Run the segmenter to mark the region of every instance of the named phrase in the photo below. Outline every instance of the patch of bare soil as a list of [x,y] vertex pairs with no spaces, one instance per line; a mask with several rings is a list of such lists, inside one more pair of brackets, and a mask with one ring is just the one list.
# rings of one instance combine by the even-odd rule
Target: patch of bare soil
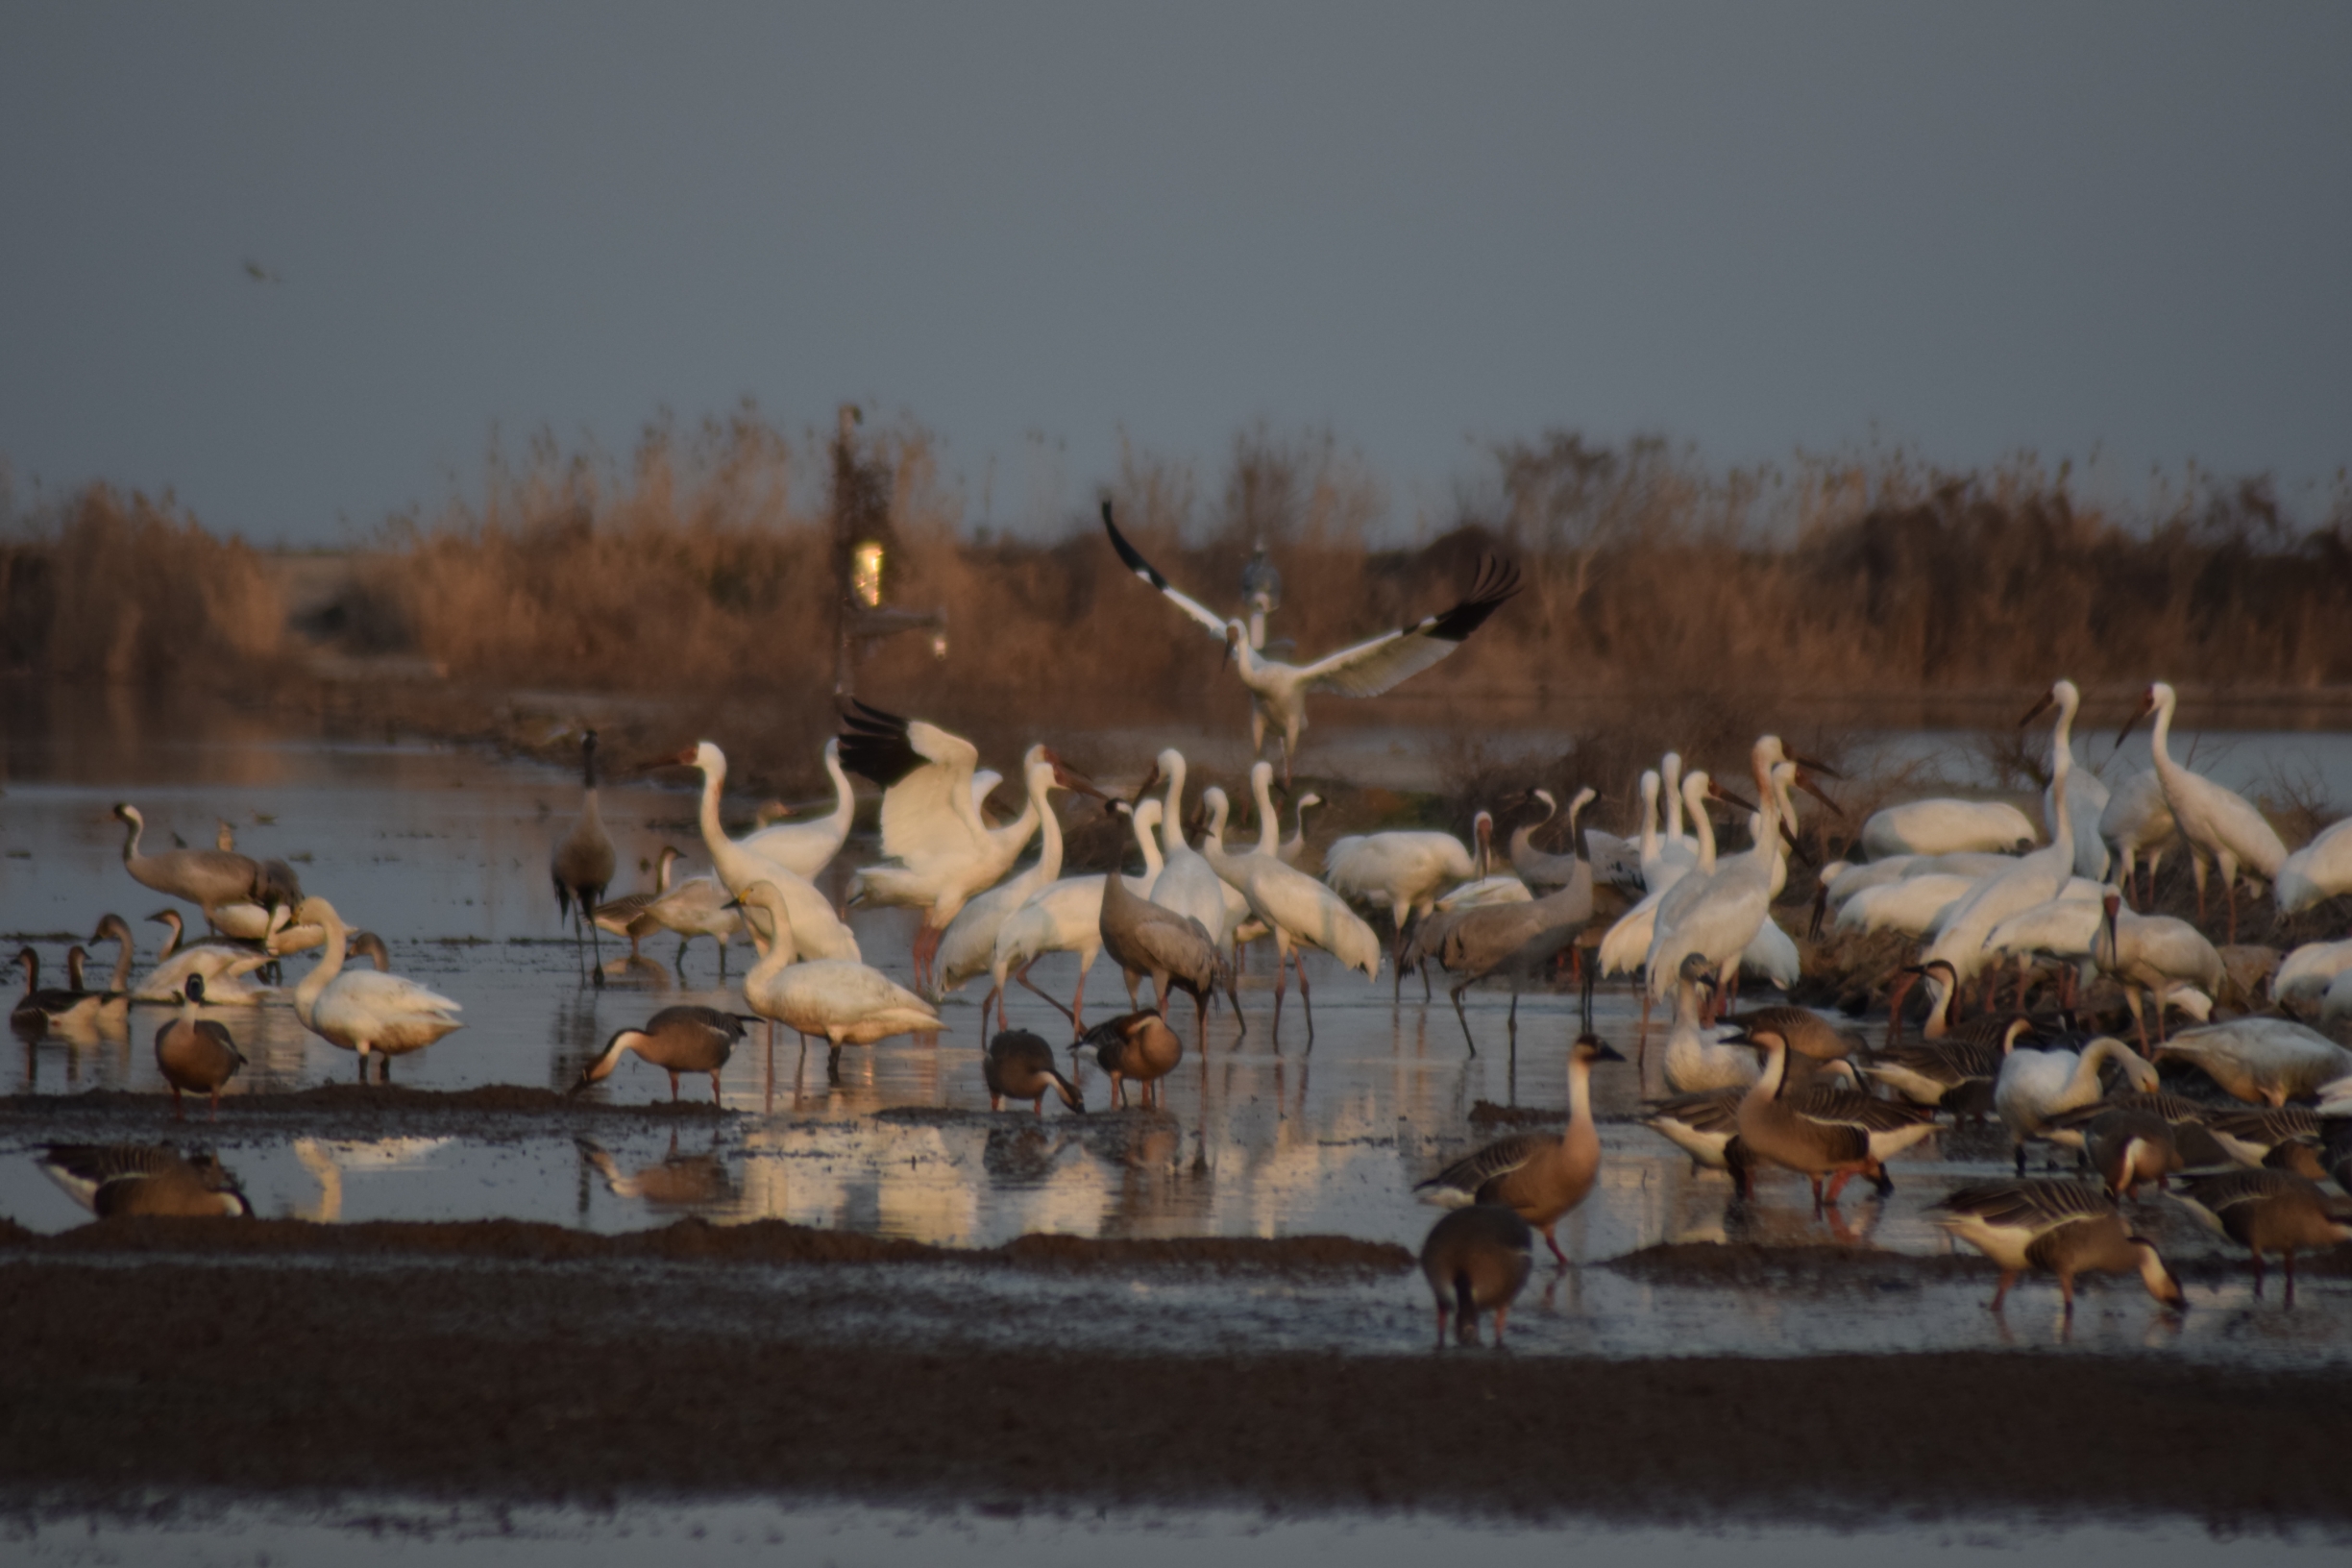
[[587,1501],[772,1491],[1005,1507],[1204,1502],[1311,1510],[1418,1507],[1639,1519],[1776,1516],[2193,1515],[2229,1529],[2352,1520],[2340,1457],[2352,1437],[2352,1375],[2339,1368],[2253,1373],[2142,1359],[1972,1354],[1766,1360],[1529,1360],[1477,1349],[1410,1358],[1292,1354],[1124,1357],[1057,1348],[1050,1311],[1040,1311],[1033,1350],[814,1338],[753,1291],[729,1292],[701,1268],[371,1267],[72,1258],[18,1247],[0,1265],[0,1308],[12,1343],[0,1365],[0,1474],[9,1489],[52,1500],[116,1504],[178,1487],[275,1495],[340,1489],[456,1497]]

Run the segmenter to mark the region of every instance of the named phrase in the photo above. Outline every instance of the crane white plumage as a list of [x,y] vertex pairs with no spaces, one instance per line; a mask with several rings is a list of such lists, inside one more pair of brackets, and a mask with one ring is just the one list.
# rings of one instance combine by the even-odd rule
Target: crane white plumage
[[1752,749],[1752,766],[1760,795],[1756,842],[1749,851],[1718,863],[1714,872],[1699,881],[1685,877],[1659,905],[1646,964],[1650,997],[1663,998],[1679,975],[1686,954],[1701,954],[1716,973],[1727,976],[1769,917],[1773,878],[1781,849],[1781,780],[1775,769],[1785,767],[1793,777],[1796,764],[1777,761],[1783,752],[1776,737],[1765,736]]
[[2118,739],[2119,744],[2143,716],[2156,715],[2151,748],[2154,769],[2174,818],[2191,849],[2200,921],[2206,918],[2205,899],[2208,867],[2217,865],[2222,876],[2227,913],[2227,940],[2235,943],[2235,885],[2241,866],[2250,868],[2267,881],[2276,881],[2288,853],[2277,832],[2254,806],[2233,791],[2172,761],[2168,751],[2168,735],[2178,698],[2167,682],[2150,684]]
[[829,1042],[828,1075],[837,1078],[841,1048],[846,1043],[869,1044],[898,1034],[938,1032],[941,1027],[935,1008],[875,968],[855,961],[828,960],[796,961],[786,934],[790,928],[781,894],[775,885],[762,880],[739,895],[743,904],[766,909],[778,929],[778,941],[743,982],[747,1004],[770,1023],[782,1022],[803,1036],[822,1035]]
[[2144,900],[2152,899],[2156,873],[2167,849],[2178,836],[2178,826],[2165,795],[2162,782],[2152,768],[2135,774],[2114,789],[2099,820],[2099,833],[2115,858],[2118,880],[2129,896],[2134,875],[2144,856],[2147,888]]
[[365,1081],[369,1056],[378,1057],[380,1080],[389,1080],[389,1057],[418,1049],[461,1027],[461,1005],[408,978],[370,969],[344,969],[349,932],[330,903],[314,895],[303,901],[296,918],[320,924],[327,932],[324,957],[294,990],[294,1007],[301,1023],[334,1045],[356,1052],[361,1081]]
[[[944,930],[938,946],[933,988],[928,998],[933,1001],[992,966],[998,933],[1004,921],[1061,875],[1065,845],[1059,818],[1050,805],[1049,795],[1063,775],[1048,756],[1033,754],[1024,771],[1026,789],[1041,802],[1040,857],[1027,868],[968,899]],[[999,1026],[1003,1026],[1001,987],[985,998],[980,1012],[984,1045],[987,1038],[987,1016],[991,1003],[999,1004]]]
[[1311,1031],[1311,1007],[1303,960],[1295,950],[1302,945],[1313,945],[1330,953],[1347,967],[1363,970],[1368,980],[1376,980],[1381,954],[1381,941],[1334,890],[1274,858],[1258,854],[1229,855],[1221,842],[1227,804],[1221,791],[1213,788],[1202,796],[1211,819],[1199,851],[1216,872],[1242,892],[1252,910],[1270,929],[1277,944],[1276,1030],[1286,985],[1286,965],[1295,961]]
[[[850,902],[919,907],[925,911],[913,952],[918,987],[928,983],[942,933],[971,896],[1003,877],[1038,828],[1045,808],[1042,795],[1032,786],[1021,815],[1004,827],[990,829],[981,816],[970,787],[978,754],[972,743],[923,721],[900,718],[853,699],[840,740],[843,766],[884,786],[880,817],[885,862],[863,869],[853,880]],[[1023,757],[1024,780],[1041,760],[1062,787],[1095,793],[1092,786],[1069,772],[1049,749],[1038,745]]]
[[762,856],[813,882],[845,844],[852,823],[855,803],[851,785],[841,764],[838,738],[828,738],[822,752],[823,766],[835,790],[835,808],[823,817],[806,822],[784,822],[756,830],[740,841],[744,849]]
[[1112,544],[1128,569],[1227,646],[1227,654],[1252,697],[1253,755],[1262,750],[1269,725],[1284,738],[1284,780],[1289,782],[1301,733],[1306,726],[1306,696],[1312,690],[1359,698],[1380,695],[1444,659],[1521,587],[1517,567],[1490,557],[1469,595],[1448,609],[1300,666],[1267,658],[1252,646],[1244,621],[1220,616],[1170,585],[1116,528],[1111,502],[1105,501],[1101,517]]
[[1476,875],[1471,852],[1452,834],[1428,830],[1393,830],[1366,835],[1353,835],[1336,840],[1325,852],[1325,882],[1335,893],[1390,910],[1396,935],[1390,957],[1392,962],[1402,953],[1407,927],[1414,918],[1427,919],[1440,891]]
[[[726,757],[719,747],[707,740],[680,753],[674,761],[701,771],[704,781],[698,808],[698,826],[718,878],[734,901],[746,889],[762,880],[775,884],[791,926],[789,945],[803,958],[858,961],[863,957],[853,933],[834,913],[831,904],[807,879],[726,835],[720,818],[720,801],[727,772]],[[744,921],[763,954],[784,934],[764,935],[756,921]]]
[[2289,855],[2278,869],[2274,890],[2281,913],[2298,913],[2331,897],[2352,892],[2352,818],[2327,827],[2306,846]]
[[2020,809],[2005,802],[1936,797],[1906,802],[1878,811],[1865,821],[1861,840],[1864,852],[1874,860],[1901,854],[1932,855],[1967,851],[2006,851],[2036,839],[2035,825]]

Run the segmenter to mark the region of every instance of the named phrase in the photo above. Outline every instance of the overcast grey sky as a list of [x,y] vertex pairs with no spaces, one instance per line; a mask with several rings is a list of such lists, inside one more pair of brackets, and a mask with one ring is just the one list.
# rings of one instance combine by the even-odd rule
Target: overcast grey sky
[[785,428],[822,427],[845,398],[922,423],[974,503],[993,459],[992,512],[1011,522],[1040,494],[1082,506],[1127,439],[1215,477],[1239,427],[1329,428],[1390,483],[1399,526],[1438,513],[1486,444],[1564,425],[1608,438],[1655,430],[1726,463],[1900,441],[1951,465],[2031,447],[2132,485],[2158,465],[2273,471],[2307,496],[2352,458],[2352,5],[29,5],[0,9],[0,445],[20,502],[96,478],[178,496],[208,523],[260,539],[331,540],[478,480],[489,430],[590,435],[619,451],[661,406],[692,421],[751,396]]

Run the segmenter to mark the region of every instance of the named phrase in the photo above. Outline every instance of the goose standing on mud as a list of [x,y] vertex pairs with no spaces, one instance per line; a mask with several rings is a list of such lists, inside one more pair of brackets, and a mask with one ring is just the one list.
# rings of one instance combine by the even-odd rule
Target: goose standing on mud
[[122,850],[122,864],[135,880],[156,891],[201,907],[209,919],[215,909],[254,898],[262,869],[249,856],[217,849],[177,848],[147,856],[138,852],[144,827],[142,813],[127,802],[115,805],[113,815],[129,828]]
[[551,875],[559,908],[559,918],[571,918],[576,937],[576,956],[583,926],[595,952],[594,983],[602,985],[600,943],[592,912],[600,901],[616,869],[614,845],[600,820],[595,772],[596,730],[586,730],[581,744],[583,791],[580,814],[568,835],[556,847],[551,859]]
[[746,1029],[742,1016],[697,1005],[677,1005],[659,1010],[641,1026],[615,1031],[598,1056],[585,1065],[574,1088],[576,1092],[610,1076],[625,1052],[633,1051],[644,1061],[667,1072],[674,1105],[680,1099],[680,1073],[707,1073],[711,1080],[714,1105],[723,1105],[721,1074]]
[[1447,1207],[1500,1203],[1538,1231],[1562,1268],[1570,1262],[1555,1236],[1557,1222],[1586,1198],[1598,1177],[1602,1149],[1592,1112],[1590,1075],[1594,1063],[1625,1059],[1594,1034],[1584,1034],[1572,1043],[1567,1056],[1570,1118],[1558,1139],[1540,1133],[1521,1134],[1490,1143],[1415,1186],[1426,1201]]
[[2219,866],[2227,912],[2226,942],[2236,943],[2235,888],[2242,866],[2275,884],[2288,853],[2276,831],[2254,806],[2233,791],[2172,761],[2168,740],[2178,698],[2168,683],[2151,683],[2118,737],[2118,746],[2142,718],[2155,714],[2150,754],[2168,807],[2190,847],[2200,922],[2205,920],[2208,868]]
[[1266,658],[1252,647],[1244,622],[1221,617],[1179,591],[1141,556],[1115,525],[1111,502],[1103,502],[1102,518],[1111,542],[1127,568],[1226,645],[1228,656],[1252,698],[1253,757],[1262,750],[1267,728],[1279,729],[1283,742],[1283,771],[1286,787],[1289,786],[1300,736],[1306,725],[1306,695],[1312,690],[1361,698],[1380,695],[1443,660],[1521,588],[1517,567],[1489,557],[1470,594],[1449,609],[1299,667]]
[[160,1027],[154,1038],[154,1053],[159,1067],[171,1090],[175,1119],[184,1119],[183,1091],[208,1094],[216,1120],[221,1090],[247,1063],[225,1025],[197,1016],[206,1001],[203,976],[191,973],[186,980],[183,1010],[178,1016]]
[[327,932],[324,957],[294,990],[294,1009],[301,1023],[331,1044],[357,1053],[360,1082],[366,1082],[369,1056],[378,1057],[378,1081],[388,1082],[391,1057],[417,1051],[461,1027],[461,1005],[408,978],[370,969],[345,969],[350,932],[326,899],[312,895],[298,910],[298,919],[321,924]]

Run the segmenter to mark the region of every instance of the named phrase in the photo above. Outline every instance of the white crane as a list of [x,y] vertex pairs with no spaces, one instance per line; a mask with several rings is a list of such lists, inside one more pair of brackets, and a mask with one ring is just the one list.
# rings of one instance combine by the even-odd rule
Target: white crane
[[838,853],[849,834],[854,813],[854,798],[850,783],[841,764],[838,739],[828,739],[822,752],[823,767],[835,788],[835,808],[825,816],[806,822],[786,822],[758,829],[740,842],[745,849],[762,856],[813,882]]
[[1727,978],[1769,917],[1774,873],[1781,849],[1781,810],[1776,768],[1786,766],[1794,776],[1795,764],[1778,762],[1782,750],[1776,737],[1765,736],[1752,749],[1752,767],[1761,798],[1754,847],[1717,865],[1712,874],[1696,881],[1686,876],[1659,906],[1646,961],[1649,995],[1654,1000],[1664,996],[1680,972],[1684,957],[1695,952],[1705,958],[1712,970]]
[[1200,852],[1219,876],[1231,882],[1243,894],[1255,914],[1269,926],[1277,945],[1277,975],[1274,1027],[1277,1036],[1288,965],[1295,962],[1312,1042],[1311,993],[1298,947],[1309,944],[1324,949],[1349,968],[1360,968],[1369,980],[1376,980],[1381,954],[1380,940],[1334,890],[1274,858],[1259,854],[1228,855],[1223,848],[1222,835],[1228,804],[1221,791],[1213,787],[1202,795],[1211,818]]
[[2352,818],[2327,827],[2307,845],[2288,856],[2278,870],[2274,889],[2281,913],[2296,913],[2352,890]]
[[2288,853],[2276,831],[2252,804],[2234,792],[2173,762],[2168,753],[2168,736],[2177,699],[2172,687],[2160,681],[2148,686],[2137,710],[2119,734],[2118,743],[2144,715],[2156,715],[2151,746],[2154,768],[2168,802],[2192,853],[2200,922],[2206,918],[2206,883],[2209,865],[2219,865],[2227,906],[2227,941],[2235,943],[2235,886],[2240,867],[2249,867],[2266,880],[2275,882]]
[[1654,892],[1680,878],[1700,858],[1703,833],[1686,830],[1686,807],[1691,823],[1703,814],[1703,808],[1689,808],[1690,794],[1684,787],[1683,760],[1679,753],[1670,751],[1661,758],[1662,805],[1665,815],[1664,826],[1653,845],[1650,834],[1645,832],[1641,870],[1646,890]]
[[[722,748],[706,740],[681,753],[674,761],[700,770],[704,780],[698,813],[699,828],[719,881],[734,899],[752,884],[765,880],[776,885],[791,924],[788,946],[807,958],[859,961],[862,955],[854,936],[834,913],[831,904],[810,882],[776,862],[749,850],[724,833],[718,807],[726,776],[727,763]],[[746,922],[763,953],[786,935],[764,936],[755,922]]]
[[2178,834],[2178,826],[2165,795],[2162,781],[2152,768],[2135,774],[2114,790],[2099,821],[2099,833],[2118,862],[2119,881],[2128,896],[2142,856],[2145,857],[2146,876],[2143,904],[2153,900],[2156,872],[2167,849]]
[[[1597,880],[1614,886],[1629,898],[1637,899],[1649,892],[1643,873],[1645,847],[1654,855],[1657,846],[1657,806],[1660,782],[1657,772],[1645,770],[1640,776],[1638,787],[1642,802],[1640,828],[1631,841],[1599,828],[1583,829],[1584,857]],[[1548,794],[1536,792],[1546,802],[1548,811],[1551,803]],[[1539,822],[1520,831],[1530,832],[1543,824]],[[1514,858],[1519,838],[1513,834]]]
[[1228,905],[1226,886],[1203,856],[1186,842],[1182,825],[1187,763],[1181,751],[1171,747],[1160,751],[1155,764],[1166,781],[1160,825],[1164,863],[1147,897],[1158,906],[1198,920],[1221,951],[1231,946],[1234,934],[1247,916],[1246,904]]
[[[1053,762],[1038,755],[1025,768],[1027,789],[1045,803],[1041,813],[1041,838],[1040,856],[1030,867],[969,899],[947,926],[941,939],[935,968],[935,983],[928,999],[934,1002],[992,964],[999,931],[1004,921],[1060,876],[1064,855],[1064,837],[1059,818],[1050,806],[1049,792],[1060,786]],[[999,1027],[1004,1026],[1000,988],[984,999],[981,1009],[982,1044],[986,1045],[988,1014],[992,1003],[998,1006]]]
[[1266,658],[1253,647],[1244,622],[1221,617],[1177,590],[1139,554],[1115,525],[1110,502],[1102,504],[1103,523],[1119,558],[1132,572],[1227,645],[1228,656],[1252,697],[1253,755],[1262,750],[1269,724],[1281,731],[1284,744],[1284,778],[1287,786],[1306,717],[1306,695],[1311,691],[1327,691],[1352,697],[1376,697],[1444,659],[1521,587],[1516,567],[1489,558],[1470,595],[1448,609],[1299,667]]
[[[1039,891],[999,926],[990,965],[992,986],[1001,999],[1011,980],[1023,985],[1073,1020],[1073,1040],[1083,1034],[1083,995],[1087,976],[1102,949],[1100,923],[1105,879],[1098,873],[1061,878]],[[1157,799],[1143,799],[1130,809],[1122,800],[1114,807],[1130,812],[1136,837],[1144,853],[1147,870],[1143,877],[1123,876],[1124,884],[1139,897],[1146,897],[1163,863],[1154,831],[1163,806]],[[1042,955],[1058,951],[1075,952],[1079,960],[1079,975],[1072,1002],[1067,1008],[1027,979],[1028,970]]]
[[1910,801],[1876,812],[1865,821],[1861,841],[1863,850],[1873,861],[1899,854],[1936,854],[1966,851],[2008,851],[2021,845],[2030,845],[2037,837],[2033,821],[2014,805],[2003,802],[1939,797]]
[[[918,907],[925,911],[913,952],[918,988],[928,985],[941,936],[969,897],[1002,878],[1038,828],[1045,809],[1043,794],[1032,782],[1023,811],[1012,823],[992,830],[982,820],[970,787],[978,753],[970,742],[922,721],[903,719],[853,700],[839,752],[844,766],[884,786],[881,813],[882,849],[889,860],[857,872],[849,902]],[[1023,758],[1023,778],[1034,781],[1041,762],[1062,787],[1099,795],[1092,785],[1069,772],[1048,748],[1037,745]]]
[[[2075,874],[2095,883],[2105,882],[2111,859],[2109,848],[2100,831],[2101,821],[2112,796],[2107,785],[2094,772],[2076,766],[2070,752],[2070,790],[2067,808],[2072,819],[2071,827],[2075,848]],[[2051,838],[2056,836],[2055,813],[2058,809],[2055,796],[2056,748],[2061,743],[2054,729],[2051,741],[2052,783],[2044,789],[2044,820]]]
[[2164,1008],[2181,992],[2195,988],[2209,996],[2218,989],[2224,973],[2220,954],[2196,927],[2171,917],[2143,916],[2121,909],[2119,890],[2110,884],[2102,889],[2103,919],[2095,937],[2091,955],[2100,969],[2124,984],[2144,1051],[2148,1048],[2147,1033],[2138,991],[2147,991],[2156,1017],[2157,1042],[2164,1041]]
[[2064,809],[2070,774],[2070,724],[2079,704],[2079,693],[2070,680],[2060,679],[2020,723],[2029,723],[2053,705],[2059,710],[2056,725],[2060,740],[2054,750],[2053,787],[2061,808],[2054,813],[2056,835],[2051,844],[2019,858],[2012,866],[1985,879],[1949,913],[1923,959],[1923,968],[1940,963],[1949,968],[1927,973],[1932,1013],[1946,1011],[1942,987],[1955,991],[1981,970],[1993,956],[1985,943],[1994,926],[2009,916],[2061,895],[2072,875],[2074,861],[2070,814]]
[[[1692,874],[1711,874],[1717,864],[1716,844],[1704,802],[1711,798],[1729,800],[1703,770],[1694,770],[1680,778],[1681,793],[1698,829],[1698,849],[1691,865],[1678,871],[1665,871],[1662,885],[1634,905],[1605,933],[1596,956],[1602,977],[1632,973],[1647,960],[1661,906],[1677,885]],[[1646,1028],[1650,993],[1644,990],[1644,1024]]]
[[[1325,883],[1339,894],[1389,909],[1396,934],[1390,956],[1392,964],[1401,953],[1407,926],[1414,917],[1428,918],[1441,890],[1477,874],[1470,851],[1453,834],[1427,830],[1395,830],[1365,835],[1353,835],[1336,840],[1325,853]],[[1401,969],[1396,981],[1401,994]]]

